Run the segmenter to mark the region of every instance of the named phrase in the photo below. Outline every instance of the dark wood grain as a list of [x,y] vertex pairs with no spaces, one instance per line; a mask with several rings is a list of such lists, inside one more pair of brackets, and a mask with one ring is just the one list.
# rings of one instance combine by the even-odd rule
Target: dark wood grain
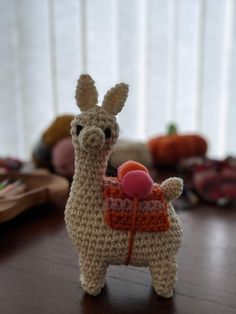
[[154,313],[178,313],[185,314],[204,313],[225,314],[236,313],[236,207],[220,208],[212,206],[202,205],[195,209],[181,210],[181,203],[178,203],[178,212],[182,220],[184,228],[184,241],[178,255],[178,262],[179,266],[177,287],[174,297],[169,300],[156,296],[151,286],[151,281],[148,269],[122,266],[121,267],[111,266],[108,271],[107,283],[101,295],[94,297],[84,294],[78,282],[79,271],[76,254],[67,236],[63,218],[64,202],[60,201],[57,206],[49,204],[31,209],[13,220],[0,225],[0,313],[31,313],[46,313],[50,314],[59,313],[65,314],[76,313],[105,313],[114,314],[127,313],[143,314]]

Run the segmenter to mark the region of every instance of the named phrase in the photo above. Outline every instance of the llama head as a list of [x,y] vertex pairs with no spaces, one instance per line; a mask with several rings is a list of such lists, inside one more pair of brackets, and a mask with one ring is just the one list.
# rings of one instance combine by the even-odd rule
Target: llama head
[[75,98],[78,106],[81,112],[78,116],[76,116],[72,123],[72,137],[74,148],[95,154],[101,150],[110,151],[113,144],[115,144],[119,134],[119,127],[116,120],[116,116],[122,109],[128,95],[128,85],[121,83],[110,89],[105,96],[101,107],[97,105],[98,99],[98,93],[93,80],[89,75],[81,75],[77,83]]

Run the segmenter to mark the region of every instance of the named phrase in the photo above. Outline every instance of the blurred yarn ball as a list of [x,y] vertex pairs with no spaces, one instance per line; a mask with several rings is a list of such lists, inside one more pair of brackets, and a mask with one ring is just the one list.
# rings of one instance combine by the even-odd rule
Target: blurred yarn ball
[[32,157],[34,164],[38,167],[45,167],[53,171],[52,162],[52,150],[57,143],[61,140],[65,138],[70,136],[71,123],[74,118],[73,115],[66,114],[57,117],[53,120],[51,124],[46,128],[33,148]]
[[143,164],[146,168],[150,169],[152,166],[152,158],[151,153],[146,143],[129,140],[119,139],[112,149],[112,152],[109,160],[111,165],[116,169],[121,165],[127,161],[132,160],[139,163]]
[[74,173],[74,149],[72,143],[71,137],[67,137],[62,139],[56,143],[52,150],[52,162],[55,172],[61,175],[68,177],[72,177]]

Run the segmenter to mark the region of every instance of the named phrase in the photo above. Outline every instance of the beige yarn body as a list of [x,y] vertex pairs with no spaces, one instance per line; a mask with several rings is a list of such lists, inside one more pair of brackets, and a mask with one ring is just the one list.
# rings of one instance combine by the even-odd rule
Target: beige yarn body
[[[75,173],[65,213],[65,219],[68,233],[79,254],[79,261],[81,274],[80,279],[83,290],[92,295],[99,294],[105,282],[106,269],[110,265],[118,265],[125,264],[128,252],[128,232],[111,229],[104,223],[103,214],[103,185],[107,163],[112,147],[118,136],[118,127],[115,116],[122,108],[128,93],[128,86],[122,83],[117,85],[106,94],[101,108],[97,104],[97,92],[93,81],[89,75],[82,75],[78,81],[76,93],[76,99],[82,113],[76,117],[72,123],[72,137],[75,150]],[[168,204],[168,210],[171,226],[167,232],[136,232],[135,234],[130,264],[136,266],[148,266],[151,273],[153,286],[157,294],[166,297],[172,297],[176,282],[176,254],[181,243],[182,235],[181,223],[172,206],[170,200],[180,196],[182,189],[182,180],[177,178],[170,178],[162,183],[161,187]]]

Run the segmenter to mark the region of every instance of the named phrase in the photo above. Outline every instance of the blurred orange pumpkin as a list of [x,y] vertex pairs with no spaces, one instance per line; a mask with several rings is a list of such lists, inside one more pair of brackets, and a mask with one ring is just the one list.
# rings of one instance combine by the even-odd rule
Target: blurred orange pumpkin
[[207,149],[207,144],[206,140],[202,137],[198,135],[192,134],[182,134],[184,135],[173,133],[173,126],[168,130],[171,130],[170,134],[165,135],[156,137],[148,141],[148,145],[151,152],[153,159],[154,164],[171,165],[176,165],[181,159],[196,156],[205,156]]

